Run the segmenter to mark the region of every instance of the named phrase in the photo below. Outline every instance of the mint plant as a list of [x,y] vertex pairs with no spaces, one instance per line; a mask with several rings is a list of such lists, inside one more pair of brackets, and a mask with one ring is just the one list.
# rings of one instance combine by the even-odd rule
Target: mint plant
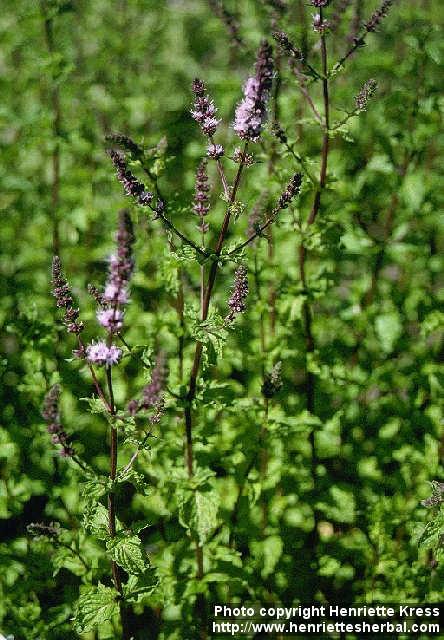
[[7,524],[0,533],[0,632],[28,640],[186,638],[210,638],[213,605],[222,603],[439,601],[441,594],[441,373],[442,331],[439,230],[442,102],[438,91],[441,11],[435,0],[419,3],[369,0],[247,1],[155,5],[47,2],[21,12],[7,0],[0,28],[5,44],[2,65],[7,126],[1,136],[5,264],[2,270],[2,421],[0,432],[0,516]]

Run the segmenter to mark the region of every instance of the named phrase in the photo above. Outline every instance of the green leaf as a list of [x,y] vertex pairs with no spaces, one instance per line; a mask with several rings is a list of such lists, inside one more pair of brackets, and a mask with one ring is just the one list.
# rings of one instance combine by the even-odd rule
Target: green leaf
[[128,580],[128,581],[123,587],[125,601],[132,603],[140,603],[145,596],[151,595],[158,585],[159,581],[155,569],[152,567],[138,575],[131,575]]
[[399,338],[402,332],[402,326],[398,312],[394,311],[382,314],[376,318],[375,326],[376,332],[380,342],[381,348],[387,353],[391,352],[397,339]]
[[217,517],[219,505],[219,497],[213,489],[206,490],[184,491],[179,497],[179,522],[189,531],[192,536],[197,538],[200,544],[204,544],[217,524]]
[[135,535],[128,535],[123,532],[115,537],[107,541],[107,549],[113,560],[130,574],[136,575],[144,572],[149,566],[149,560],[142,546],[142,543],[139,537]]
[[107,587],[99,583],[98,586],[81,595],[77,604],[74,616],[74,624],[75,630],[79,633],[86,633],[93,630],[98,626],[105,622],[111,620],[118,612],[117,593],[114,588]]
[[444,531],[444,512],[440,511],[438,517],[427,523],[418,539],[418,547],[427,549],[437,547],[440,545]]
[[104,414],[108,413],[106,408],[102,400],[93,396],[94,397],[84,397],[79,399],[85,402],[88,404],[90,413],[95,414]]
[[98,476],[81,484],[80,490],[82,498],[88,501],[97,501],[104,495],[109,491],[111,484],[108,477],[104,476]]

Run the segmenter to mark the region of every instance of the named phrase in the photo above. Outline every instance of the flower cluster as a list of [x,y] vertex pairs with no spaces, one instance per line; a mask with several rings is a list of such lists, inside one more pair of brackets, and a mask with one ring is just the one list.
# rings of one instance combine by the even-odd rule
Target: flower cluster
[[228,302],[230,310],[225,319],[226,324],[233,322],[236,316],[246,310],[246,304],[245,302],[249,291],[247,271],[246,266],[240,265],[235,272],[234,283],[231,296]]
[[311,4],[316,7],[319,8],[325,7],[328,5],[329,1],[330,0],[311,0]]
[[383,1],[379,9],[375,11],[364,27],[367,32],[372,32],[376,31],[376,30],[383,18],[387,16],[389,10],[393,4],[393,0],[383,0]]
[[299,194],[302,182],[302,174],[297,173],[294,174],[286,188],[279,198],[275,211],[286,209],[291,201]]
[[356,107],[359,111],[363,111],[367,108],[368,102],[373,96],[377,89],[377,83],[374,79],[370,79],[364,84],[359,93],[355,98]]
[[272,368],[270,372],[265,374],[264,379],[261,390],[264,397],[270,399],[276,395],[279,392],[283,385],[281,374],[282,366],[281,362],[277,362]]
[[202,161],[200,164],[196,173],[195,186],[195,192],[193,208],[194,212],[200,219],[198,227],[202,234],[204,234],[208,231],[209,227],[208,223],[205,222],[205,216],[207,216],[210,207],[208,193],[210,188],[208,184],[208,178],[206,170],[206,162]]
[[233,154],[233,159],[236,163],[240,164],[242,163],[246,166],[252,166],[254,163],[254,157],[253,155],[241,150],[238,146],[234,151]]
[[436,507],[440,505],[444,502],[444,484],[436,481],[432,481],[432,495],[428,498],[421,501],[421,505],[427,508],[431,508]]
[[150,383],[143,388],[141,400],[132,399],[128,405],[128,410],[131,415],[135,415],[140,410],[145,409],[156,408],[151,421],[158,422],[163,411],[163,405],[164,401],[163,394],[168,375],[168,367],[165,352],[159,351],[156,359],[156,363],[153,368]]
[[195,96],[195,100],[191,114],[192,116],[200,126],[203,133],[209,137],[213,136],[221,119],[216,118],[217,109],[214,104],[214,102],[206,92],[206,88],[204,82],[199,79],[195,79],[192,84],[192,90]]
[[119,213],[119,223],[116,237],[117,243],[117,254],[110,257],[109,270],[108,278],[103,296],[104,301],[115,306],[119,304],[124,304],[128,302],[128,289],[129,283],[134,267],[134,260],[132,254],[132,246],[135,241],[131,219],[128,211],[124,210]]
[[59,444],[63,446],[60,452],[61,457],[72,457],[74,454],[74,450],[69,444],[68,437],[61,424],[59,407],[60,393],[60,385],[54,384],[45,396],[42,412],[42,416],[47,424],[47,431],[51,434],[53,444]]
[[128,168],[124,153],[110,149],[108,153],[116,169],[116,174],[123,187],[126,194],[134,198],[139,205],[144,206],[150,206],[154,197],[152,193],[146,189],[145,185],[136,178]]
[[266,116],[267,104],[272,83],[273,73],[273,67],[272,50],[270,45],[267,41],[263,41],[259,50],[256,65],[256,71],[255,76],[248,78],[244,88],[244,97],[237,107],[233,127],[238,136],[243,140],[256,142],[259,139]]
[[53,294],[56,299],[57,307],[66,309],[63,321],[69,333],[80,334],[84,328],[83,322],[78,320],[79,314],[79,309],[73,306],[73,300],[70,287],[62,272],[61,262],[59,256],[54,256],[52,266],[52,274]]
[[224,149],[222,145],[218,144],[211,143],[208,147],[207,152],[207,156],[214,159],[218,159],[224,155]]
[[95,342],[93,342],[87,346],[85,351],[88,362],[101,366],[111,366],[119,363],[122,356],[122,350],[116,346],[112,344],[108,346],[104,341]]

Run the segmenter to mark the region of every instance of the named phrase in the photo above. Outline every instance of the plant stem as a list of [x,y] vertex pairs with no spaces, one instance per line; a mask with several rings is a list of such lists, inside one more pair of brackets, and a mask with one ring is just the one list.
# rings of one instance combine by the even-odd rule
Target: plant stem
[[[192,416],[192,404],[195,397],[199,372],[203,350],[203,344],[198,340],[196,344],[193,363],[190,375],[185,407],[184,413],[186,441],[186,465],[189,478],[193,478],[193,444],[192,431],[193,427]],[[244,166],[244,161],[242,157],[235,179],[228,204],[215,249],[215,257],[220,256],[227,233],[231,217],[231,206],[235,201],[236,196]],[[203,322],[207,319],[212,293],[218,269],[218,264],[217,259],[214,259],[211,265],[205,290],[202,303],[201,316]],[[203,575],[203,549],[198,543],[196,546],[197,579],[202,579]],[[243,156],[244,158],[247,148],[247,143],[244,145]]]
[[[111,481],[115,481],[117,468],[118,438],[117,429],[111,425],[110,462],[110,472],[109,476]],[[115,494],[112,489],[108,495],[108,523],[110,538],[116,537],[116,517]],[[122,576],[120,568],[113,559],[111,565],[114,585],[121,598],[123,597]],[[116,413],[112,381],[112,370],[110,366],[106,366],[106,376],[110,401],[110,415],[115,417]],[[126,612],[122,598],[119,604],[120,610],[123,640],[129,640],[130,636],[127,626]]]
[[[330,117],[329,110],[329,87],[327,74],[328,64],[326,41],[324,33],[321,33],[321,54],[323,78],[322,83],[324,110],[324,130],[321,157],[321,163],[319,183],[315,193],[313,204],[307,223],[309,227],[314,223],[319,212],[321,203],[321,196],[326,183],[328,162]],[[307,296],[308,292],[306,268],[307,258],[307,252],[302,238],[299,248],[299,272],[303,290],[305,297],[302,312],[306,349],[306,359],[315,352],[315,345],[312,327],[312,310]],[[311,414],[315,412],[315,389],[316,381],[314,373],[306,367],[306,378],[305,385],[306,407]],[[316,451],[315,433],[312,428],[309,438],[311,449],[311,470],[314,496],[316,501],[317,479],[317,471],[318,461]],[[319,513],[315,506],[313,511],[314,523],[309,540],[309,545],[313,552],[314,557],[317,564],[316,550],[318,542],[318,533]],[[320,12],[321,22],[323,18],[321,7]]]
[[266,441],[268,430],[269,400],[268,398],[264,398],[264,419],[262,423],[259,439],[260,439],[260,473],[261,495],[261,501],[262,517],[261,524],[262,536],[264,536],[268,521],[267,504],[263,492],[263,485],[266,479],[268,460],[268,454]]

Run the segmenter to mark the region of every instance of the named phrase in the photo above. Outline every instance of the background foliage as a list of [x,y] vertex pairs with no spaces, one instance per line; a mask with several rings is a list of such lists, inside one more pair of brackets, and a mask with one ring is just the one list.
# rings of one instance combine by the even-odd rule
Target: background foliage
[[[300,284],[297,257],[302,222],[314,193],[307,178],[300,200],[274,226],[274,254],[270,260],[266,240],[258,241],[246,255],[250,276],[249,308],[231,331],[215,338],[218,365],[207,368],[196,399],[196,487],[189,486],[183,466],[183,423],[178,400],[182,384],[178,360],[177,261],[170,253],[160,226],[135,209],[137,265],[126,322],[128,343],[142,346],[118,368],[116,397],[122,407],[149,379],[156,350],[165,349],[170,368],[166,413],[136,465],[148,487],[122,482],[118,515],[128,528],[143,521],[140,537],[161,585],[138,596],[133,619],[135,638],[195,638],[195,594],[203,592],[207,602],[305,602],[310,600],[372,602],[442,601],[440,489],[432,507],[420,504],[430,493],[429,481],[442,480],[442,307],[439,215],[442,203],[442,14],[439,0],[398,0],[382,26],[336,78],[333,91],[333,119],[340,122],[364,82],[373,76],[380,87],[368,110],[339,129],[332,143],[328,184],[319,218],[305,241],[310,248],[307,293]],[[192,79],[197,75],[206,81],[224,120],[220,137],[232,151],[236,143],[230,124],[260,38],[271,34],[274,19],[300,44],[307,32],[314,63],[317,59],[316,38],[303,20],[310,21],[310,7],[293,0],[282,16],[264,2],[225,3],[238,17],[243,46],[233,46],[226,26],[207,3],[198,1],[86,0],[36,2],[4,0],[1,14],[0,205],[3,215],[0,313],[2,357],[0,459],[0,629],[20,640],[70,638],[115,638],[117,621],[106,614],[97,632],[80,633],[71,626],[77,600],[91,583],[109,588],[109,555],[95,535],[78,528],[85,509],[83,478],[75,466],[60,459],[50,443],[40,414],[43,395],[54,381],[63,385],[63,419],[85,461],[107,475],[107,422],[79,399],[92,395],[88,374],[77,362],[68,362],[73,348],[60,325],[50,291],[50,265],[55,242],[93,338],[95,307],[85,288],[89,282],[102,285],[119,209],[127,204],[105,152],[105,134],[119,130],[157,151],[151,161],[175,223],[199,241],[191,211],[195,170],[205,151],[204,140],[189,114]],[[267,131],[240,196],[248,211],[259,199],[274,201],[299,164]],[[304,105],[285,58],[281,59],[280,122],[308,169],[318,173],[320,135]],[[190,369],[193,350],[192,323],[198,301],[199,267],[185,255],[185,373]],[[34,540],[26,533],[28,523],[58,521],[65,530],[60,541]],[[267,407],[261,391],[264,373],[281,360],[283,387]],[[354,15],[352,2],[337,32],[329,36],[330,60],[340,59]],[[216,284],[215,307],[225,314],[234,265],[226,263]],[[306,295],[311,300],[316,348],[307,360],[302,311]],[[211,169],[212,194],[211,239],[224,212],[215,170]],[[192,539],[205,543],[205,577],[196,581]],[[315,410],[307,411],[305,389],[306,368],[316,376]],[[247,214],[239,216],[229,239],[245,237]],[[260,478],[260,448],[268,450],[266,478]],[[314,431],[317,458],[314,471],[309,436]],[[378,3],[361,1],[363,15],[370,15]],[[271,317],[270,291],[275,293],[275,326]],[[129,447],[122,451],[122,464],[132,455]]]

